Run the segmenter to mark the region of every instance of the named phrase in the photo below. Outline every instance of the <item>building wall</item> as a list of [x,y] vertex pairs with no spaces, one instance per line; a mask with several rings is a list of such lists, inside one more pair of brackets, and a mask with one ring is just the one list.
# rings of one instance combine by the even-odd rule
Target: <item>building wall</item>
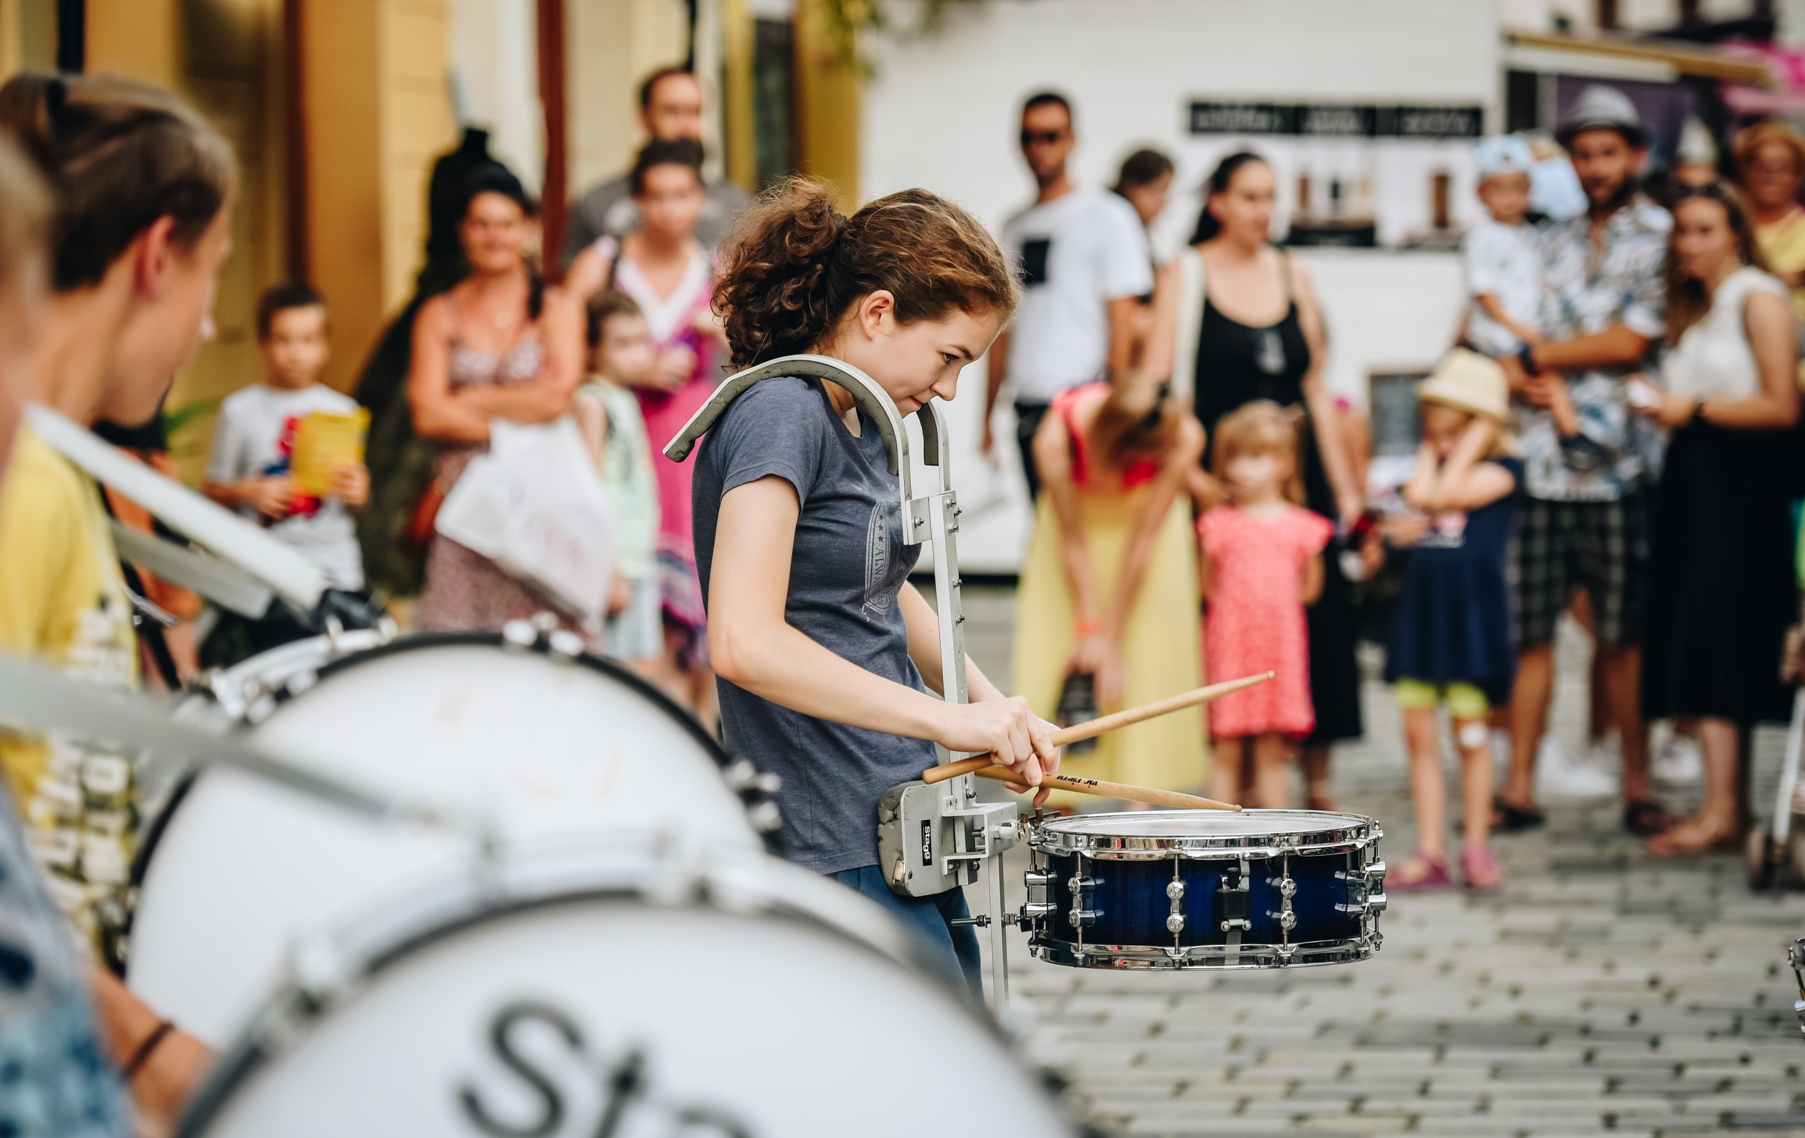
[[[1170,252],[1182,245],[1199,208],[1198,186],[1224,152],[1247,143],[1270,154],[1286,194],[1295,183],[1286,166],[1306,150],[1293,142],[1187,134],[1187,107],[1193,99],[1481,105],[1496,124],[1501,85],[1498,5],[1468,0],[1263,0],[992,0],[972,11],[953,11],[940,32],[921,37],[878,36],[867,43],[875,69],[862,94],[860,188],[866,198],[917,185],[957,199],[995,228],[1032,198],[1033,185],[1018,155],[1018,105],[1030,92],[1052,86],[1074,99],[1079,142],[1072,171],[1082,183],[1108,184],[1125,154],[1142,145],[1156,145],[1175,157],[1178,178],[1171,203],[1156,232],[1156,245]],[[1430,365],[1453,337],[1461,303],[1457,259],[1448,253],[1320,250],[1307,253],[1330,328],[1329,386],[1358,403],[1370,371]],[[973,571],[1014,571],[1028,527],[1027,504],[1011,446],[998,445],[999,468],[978,455],[985,367],[968,367],[950,414],[955,440],[955,476],[967,513],[962,522],[961,557]],[[1456,223],[1473,215],[1469,147],[1462,143],[1425,143],[1390,161],[1436,164],[1455,173]],[[1399,182],[1405,194],[1423,198],[1427,179],[1414,166]],[[996,437],[1012,439],[1013,425],[999,418]]]
[[[625,171],[644,140],[638,119],[637,88],[644,76],[661,66],[683,63],[687,46],[687,10],[682,0],[567,0],[566,33],[569,190],[574,198],[589,186]],[[714,76],[703,74],[711,101],[717,106]]]

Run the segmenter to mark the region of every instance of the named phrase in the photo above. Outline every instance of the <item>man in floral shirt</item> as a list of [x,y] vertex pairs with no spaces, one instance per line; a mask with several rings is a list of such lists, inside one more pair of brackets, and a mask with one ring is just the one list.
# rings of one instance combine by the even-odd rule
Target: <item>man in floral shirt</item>
[[1526,467],[1526,496],[1511,564],[1520,666],[1512,703],[1513,763],[1499,802],[1499,821],[1508,829],[1539,823],[1533,803],[1534,762],[1546,725],[1553,687],[1553,645],[1556,623],[1578,589],[1588,592],[1611,716],[1622,732],[1625,825],[1640,836],[1658,833],[1670,821],[1653,796],[1648,774],[1647,732],[1639,711],[1640,650],[1649,552],[1649,492],[1659,445],[1639,418],[1630,414],[1624,382],[1662,334],[1665,302],[1662,274],[1672,218],[1639,191],[1638,178],[1646,158],[1646,133],[1630,100],[1612,87],[1587,88],[1556,135],[1568,151],[1588,200],[1588,213],[1553,226],[1544,237],[1543,342],[1501,361],[1511,379]]

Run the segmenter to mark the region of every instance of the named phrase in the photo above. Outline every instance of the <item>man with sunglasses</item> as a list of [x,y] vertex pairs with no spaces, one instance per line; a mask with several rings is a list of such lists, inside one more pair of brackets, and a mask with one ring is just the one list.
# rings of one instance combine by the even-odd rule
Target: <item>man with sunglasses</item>
[[1067,161],[1076,143],[1069,100],[1057,93],[1042,92],[1027,99],[1022,110],[1020,140],[1023,158],[1038,183],[1035,203],[1011,217],[1003,228],[1000,244],[1015,262],[1024,288],[1013,323],[990,348],[982,451],[988,456],[993,450],[992,414],[1005,379],[1013,383],[1017,441],[1031,500],[1037,498],[1040,480],[1032,458],[1032,438],[1056,395],[1066,389],[1115,375],[1129,364],[1136,300],[1153,287],[1146,237],[1138,216],[1126,200],[1101,188],[1077,186],[1068,175]]
[[1512,705],[1512,764],[1498,803],[1498,823],[1516,830],[1542,821],[1533,804],[1535,765],[1553,695],[1555,626],[1578,589],[1588,593],[1610,717],[1621,731],[1624,826],[1639,836],[1652,836],[1672,823],[1653,795],[1648,766],[1648,734],[1640,713],[1641,648],[1650,552],[1651,494],[1658,441],[1629,407],[1625,381],[1664,332],[1665,297],[1663,275],[1671,216],[1640,191],[1639,178],[1647,157],[1647,133],[1630,98],[1612,87],[1585,88],[1556,134],[1568,152],[1588,202],[1587,213],[1551,226],[1543,241],[1542,342],[1501,359],[1511,383],[1526,466],[1525,491],[1511,569],[1519,664]]

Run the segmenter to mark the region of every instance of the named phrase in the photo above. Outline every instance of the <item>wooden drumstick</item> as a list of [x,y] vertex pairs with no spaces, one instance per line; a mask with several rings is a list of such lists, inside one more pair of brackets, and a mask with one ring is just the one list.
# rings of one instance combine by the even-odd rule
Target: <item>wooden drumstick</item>
[[[1272,679],[1276,672],[1268,672],[1206,686],[1058,730],[1052,736],[1053,745],[1060,746],[1090,738],[1111,730],[1208,702]],[[993,765],[993,755],[984,755],[934,767],[923,773],[922,781],[930,785],[971,772],[978,772]]]
[[[1114,798],[1173,807],[1241,812],[1241,806],[1189,794],[1060,774],[1044,777],[1041,787],[1049,787],[1102,797]],[[1002,766],[987,766],[972,772],[978,776],[1025,786],[1020,772]]]

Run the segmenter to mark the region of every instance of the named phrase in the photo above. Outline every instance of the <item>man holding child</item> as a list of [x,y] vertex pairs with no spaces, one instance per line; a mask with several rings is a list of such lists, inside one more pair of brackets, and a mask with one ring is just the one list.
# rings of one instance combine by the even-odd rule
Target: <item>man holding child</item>
[[1612,88],[1596,86],[1586,89],[1558,131],[1588,199],[1587,213],[1550,227],[1542,237],[1542,293],[1535,338],[1501,358],[1518,411],[1527,493],[1511,563],[1519,665],[1512,703],[1512,758],[1509,776],[1497,801],[1499,824],[1510,830],[1535,825],[1542,819],[1533,802],[1534,765],[1552,699],[1555,625],[1578,588],[1589,594],[1610,715],[1622,732],[1624,826],[1642,837],[1659,833],[1670,820],[1653,796],[1648,770],[1647,730],[1639,709],[1640,653],[1650,550],[1648,501],[1656,436],[1631,413],[1624,383],[1663,332],[1663,279],[1671,216],[1639,191],[1638,177],[1646,159],[1646,132],[1630,99]]

